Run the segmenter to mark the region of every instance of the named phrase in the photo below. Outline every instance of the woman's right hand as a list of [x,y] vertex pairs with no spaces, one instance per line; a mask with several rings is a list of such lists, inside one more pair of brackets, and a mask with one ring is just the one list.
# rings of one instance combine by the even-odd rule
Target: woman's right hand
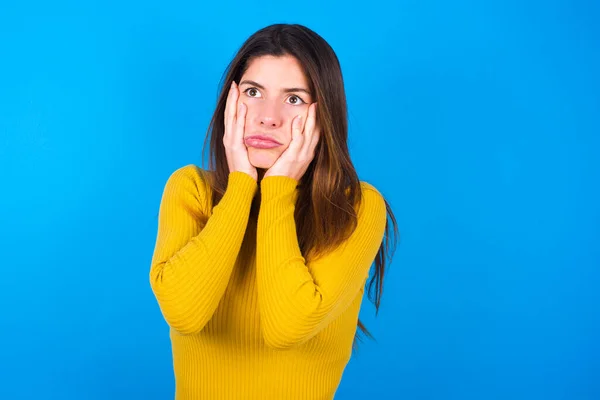
[[227,98],[226,103],[224,123],[225,127],[223,141],[230,173],[236,171],[241,171],[251,176],[258,181],[258,174],[256,168],[250,163],[246,146],[244,142],[244,130],[247,107],[243,102],[239,101],[240,95],[239,88],[233,80]]

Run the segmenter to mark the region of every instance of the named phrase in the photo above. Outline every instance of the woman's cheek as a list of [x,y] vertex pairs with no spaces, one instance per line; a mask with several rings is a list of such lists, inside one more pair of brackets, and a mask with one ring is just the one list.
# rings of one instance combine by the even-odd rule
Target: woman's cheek
[[248,101],[248,99],[244,99],[243,102],[246,106],[245,126],[245,130],[249,130],[251,127],[251,123],[255,121],[257,113],[257,111],[256,106],[252,100]]
[[294,118],[295,118],[300,115],[303,119],[305,121],[308,114],[308,106],[304,107],[306,106],[299,107],[298,106],[285,112],[287,113],[286,117],[286,125],[287,129],[285,130],[289,131],[291,138],[291,131],[292,125]]

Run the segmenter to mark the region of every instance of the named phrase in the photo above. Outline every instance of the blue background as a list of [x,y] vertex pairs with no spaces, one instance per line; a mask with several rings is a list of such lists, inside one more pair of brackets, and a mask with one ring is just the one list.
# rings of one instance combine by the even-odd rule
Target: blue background
[[160,195],[170,172],[189,163],[200,164],[203,139],[215,103],[220,75],[242,41],[256,30],[275,21],[305,23],[329,41],[341,60],[349,98],[351,152],[361,179],[371,182],[389,199],[398,219],[401,236],[388,278],[380,316],[366,300],[361,315],[378,340],[364,343],[349,364],[335,399],[600,399],[600,244],[600,77],[600,5],[592,1],[374,1],[367,4],[300,2],[220,2],[209,5],[190,1],[107,1],[3,2],[0,8],[0,241],[2,260],[0,287],[0,399],[171,399],[174,390],[168,332],[149,286],[148,273],[155,239]]

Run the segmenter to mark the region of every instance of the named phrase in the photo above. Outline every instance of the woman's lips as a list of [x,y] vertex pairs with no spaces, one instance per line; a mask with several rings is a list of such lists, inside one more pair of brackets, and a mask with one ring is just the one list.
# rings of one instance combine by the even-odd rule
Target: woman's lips
[[262,135],[253,135],[244,139],[245,143],[248,147],[252,147],[262,149],[268,149],[278,147],[282,145],[282,144],[269,137]]

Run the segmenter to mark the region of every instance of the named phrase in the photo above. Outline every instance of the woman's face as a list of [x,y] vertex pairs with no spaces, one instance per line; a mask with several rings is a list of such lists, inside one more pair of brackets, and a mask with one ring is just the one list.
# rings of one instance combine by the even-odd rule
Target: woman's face
[[[250,163],[255,167],[261,169],[269,169],[288,146],[292,140],[291,125],[293,118],[301,114],[306,121],[309,105],[314,101],[306,78],[298,61],[294,56],[262,56],[252,60],[239,82],[240,96],[240,101],[247,105],[247,111],[244,136]],[[272,146],[264,146],[265,142],[250,139],[250,136],[261,135],[278,142]]]

